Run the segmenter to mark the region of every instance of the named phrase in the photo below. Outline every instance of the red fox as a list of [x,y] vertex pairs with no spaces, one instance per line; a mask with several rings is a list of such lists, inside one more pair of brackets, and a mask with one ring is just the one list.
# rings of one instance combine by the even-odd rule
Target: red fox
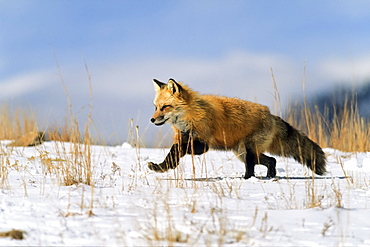
[[276,177],[276,159],[268,156],[263,152],[286,157],[292,157],[299,162],[305,165],[318,175],[323,175],[326,171],[326,157],[320,146],[311,140],[305,135],[277,116],[272,115],[267,107],[259,104],[239,99],[213,95],[203,95],[192,90],[187,86],[170,78],[167,84],[153,79],[156,95],[154,100],[155,110],[151,122],[158,126],[168,123],[172,125],[175,133],[173,145],[162,163],[157,164],[152,162],[147,163],[149,168],[157,172],[164,172],[170,169],[174,169],[178,166],[180,158],[187,154],[199,155],[207,152],[209,148],[225,150],[232,150],[241,161],[245,163],[246,170],[244,178],[247,179],[254,176],[254,167],[257,163],[267,167],[267,177]]

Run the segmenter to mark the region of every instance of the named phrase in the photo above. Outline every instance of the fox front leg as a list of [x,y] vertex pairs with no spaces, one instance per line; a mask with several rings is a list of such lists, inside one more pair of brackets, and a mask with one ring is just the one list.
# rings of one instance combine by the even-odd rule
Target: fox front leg
[[149,162],[148,165],[149,169],[150,169],[157,172],[162,172],[162,173],[167,171],[170,169],[174,169],[178,166],[180,158],[184,155],[180,149],[179,144],[173,144],[169,152],[162,163],[158,164],[152,163],[154,162]]
[[254,176],[254,168],[256,159],[256,155],[253,149],[247,147],[246,150],[245,165],[246,170],[245,174],[244,179],[248,179],[253,176]]
[[149,162],[148,165],[149,169],[150,169],[157,172],[165,172],[169,170],[170,169],[174,169],[178,166],[180,158],[184,156],[185,154],[196,155],[200,155],[208,151],[209,148],[207,144],[202,142],[198,140],[194,140],[196,141],[186,143],[182,143],[181,146],[178,144],[173,144],[170,150],[165,159],[162,163],[158,164],[152,163],[154,162]]

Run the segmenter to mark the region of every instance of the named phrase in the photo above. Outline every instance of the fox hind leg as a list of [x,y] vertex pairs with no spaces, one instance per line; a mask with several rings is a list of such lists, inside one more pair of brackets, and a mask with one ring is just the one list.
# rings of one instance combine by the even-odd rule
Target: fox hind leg
[[246,150],[245,161],[246,172],[244,177],[245,179],[249,179],[250,177],[254,176],[254,168],[255,164],[261,164],[267,167],[267,176],[268,178],[272,178],[276,176],[276,159],[272,157],[270,157],[264,154],[261,154],[257,155],[253,149],[247,147]]
[[267,167],[267,176],[268,178],[272,178],[276,176],[276,159],[272,157],[270,157],[264,154],[260,154],[259,156],[259,160],[256,162],[263,165]]

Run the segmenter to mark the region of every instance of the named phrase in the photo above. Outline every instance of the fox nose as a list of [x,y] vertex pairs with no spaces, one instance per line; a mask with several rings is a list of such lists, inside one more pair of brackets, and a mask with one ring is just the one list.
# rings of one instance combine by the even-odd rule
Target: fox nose
[[155,119],[153,118],[152,117],[150,121],[153,123],[155,122]]

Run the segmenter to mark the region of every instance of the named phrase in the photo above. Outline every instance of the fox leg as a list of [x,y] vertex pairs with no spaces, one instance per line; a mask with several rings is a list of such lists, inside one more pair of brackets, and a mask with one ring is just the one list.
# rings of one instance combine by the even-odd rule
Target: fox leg
[[253,149],[246,147],[246,152],[245,161],[246,172],[244,178],[244,179],[248,179],[253,176],[254,176],[254,169],[255,163],[257,159],[256,154],[253,150]]
[[264,154],[260,154],[257,162],[255,162],[263,165],[266,166],[268,170],[267,171],[267,176],[268,178],[272,178],[276,176],[276,159],[272,157],[270,157]]
[[186,151],[187,154],[200,155],[208,151],[209,148],[207,144],[198,140],[194,140],[194,141],[185,144],[184,142],[183,146],[183,150],[187,150]]
[[270,157],[264,154],[261,154],[257,155],[254,151],[253,149],[246,147],[245,164],[246,168],[246,172],[244,178],[247,179],[253,176],[254,176],[254,168],[255,164],[261,164],[267,167],[267,177],[271,178],[276,176],[276,159],[272,157]]
[[173,169],[177,167],[179,162],[179,159],[184,156],[184,154],[180,148],[179,144],[173,144],[169,152],[162,163],[158,164],[152,163],[154,162],[149,162],[148,165],[149,169],[150,169],[157,172],[164,172],[170,169]]
[[148,165],[149,169],[153,170],[157,172],[165,172],[170,169],[174,169],[178,166],[180,158],[184,156],[186,154],[190,154],[199,155],[204,153],[208,151],[209,148],[208,145],[198,140],[195,140],[195,141],[187,143],[182,143],[181,145],[177,144],[173,144],[169,152],[162,163],[158,164],[152,163],[154,162],[149,162]]

